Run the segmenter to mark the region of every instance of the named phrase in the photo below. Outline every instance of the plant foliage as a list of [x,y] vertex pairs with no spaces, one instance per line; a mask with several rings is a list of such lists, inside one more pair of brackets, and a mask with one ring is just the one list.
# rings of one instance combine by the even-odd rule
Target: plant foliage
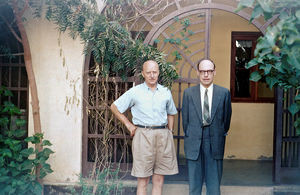
[[263,78],[265,79],[270,88],[278,86],[286,90],[292,88],[296,89],[295,102],[288,108],[291,114],[296,117],[295,122],[295,128],[300,136],[300,118],[298,113],[300,109],[300,96],[299,92],[300,88],[300,15],[300,1],[298,0],[251,0],[241,0],[236,11],[249,7],[254,7],[252,13],[250,21],[261,16],[268,20],[273,17],[277,17],[276,23],[268,27],[264,36],[259,38],[256,47],[254,55],[257,56],[249,62],[246,67],[250,68],[254,66],[259,66],[259,71],[253,72],[249,79],[256,82]]
[[[53,151],[46,146],[51,146],[51,143],[47,140],[43,140],[43,134],[38,134],[25,138],[27,132],[23,129],[26,124],[25,120],[20,118],[21,111],[13,104],[8,101],[4,101],[2,105],[0,105],[0,167],[0,194],[41,194],[42,190],[42,187],[36,178],[35,171],[38,166],[41,166],[40,173],[40,178],[44,178],[47,174],[52,172],[50,165],[46,162]],[[12,96],[12,93],[3,87],[0,87],[0,94],[2,100],[9,96]],[[30,144],[41,144],[46,147],[43,150],[39,151],[31,147],[26,147]]]
[[124,80],[133,74],[138,75],[142,68],[142,64],[147,60],[154,60],[159,64],[160,70],[160,83],[166,86],[171,87],[173,80],[179,78],[173,65],[166,62],[165,55],[150,45],[145,45],[142,41],[132,39],[130,33],[119,22],[107,20],[110,18],[99,12],[94,1],[68,0],[63,1],[57,0],[47,0],[47,7],[46,18],[51,21],[57,24],[60,31],[64,32],[67,30],[74,39],[79,36],[85,45],[85,53],[91,52],[97,65],[95,69],[96,74],[100,77],[115,76],[119,76]]
[[[105,168],[101,171],[97,170],[95,175],[91,175],[87,178],[80,176],[78,184],[80,189],[78,190],[77,191],[75,187],[68,187],[69,190],[72,195],[95,195],[93,194],[99,195],[122,194],[123,183],[120,182],[120,179],[118,173],[119,173],[119,169],[118,168],[114,170],[110,168]],[[95,178],[93,180],[89,179],[91,178]],[[93,177],[96,175],[96,178]]]

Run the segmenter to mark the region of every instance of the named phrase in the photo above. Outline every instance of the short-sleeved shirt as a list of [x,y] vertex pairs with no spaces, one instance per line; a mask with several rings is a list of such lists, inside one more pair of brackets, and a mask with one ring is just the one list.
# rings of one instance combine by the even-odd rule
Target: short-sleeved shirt
[[169,89],[157,83],[157,88],[153,91],[149,88],[145,82],[141,84],[131,88],[116,100],[114,103],[119,111],[119,112],[123,113],[129,108],[131,108],[131,112],[133,117],[132,120],[133,124],[138,125],[152,126],[153,125],[157,126],[163,125],[167,125],[167,115],[175,115],[177,112],[177,110],[173,100],[172,95]]

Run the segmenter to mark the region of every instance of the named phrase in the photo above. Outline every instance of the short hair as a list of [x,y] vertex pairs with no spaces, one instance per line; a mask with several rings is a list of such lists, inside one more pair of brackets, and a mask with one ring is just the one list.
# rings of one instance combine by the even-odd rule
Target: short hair
[[216,66],[214,62],[213,63],[213,59],[212,61],[210,58],[204,58],[200,59],[197,66],[198,70],[199,70],[200,63],[205,60],[209,60],[208,61],[212,62],[212,63],[214,66],[214,70],[216,67]]

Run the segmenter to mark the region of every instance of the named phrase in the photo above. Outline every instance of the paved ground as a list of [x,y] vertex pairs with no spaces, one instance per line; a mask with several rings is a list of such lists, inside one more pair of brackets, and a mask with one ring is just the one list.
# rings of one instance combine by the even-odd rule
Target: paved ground
[[[222,181],[221,190],[222,195],[295,195],[300,195],[300,172],[299,177],[290,181],[288,180],[285,181],[291,183],[287,185],[275,185],[272,180],[272,161],[260,161],[238,160],[224,160],[224,168]],[[185,166],[180,166],[179,169],[180,169],[179,174],[172,176],[166,176],[165,183],[163,191],[163,195],[188,195],[188,183],[187,170]],[[124,184],[122,195],[134,195],[136,192],[136,179],[129,174],[121,180],[125,183]],[[51,186],[49,185],[45,187],[45,195],[70,194],[65,191],[59,190],[64,188],[62,183],[61,187],[57,186]],[[151,183],[148,189],[148,194],[150,194],[151,188]],[[202,193],[205,195],[205,186]]]

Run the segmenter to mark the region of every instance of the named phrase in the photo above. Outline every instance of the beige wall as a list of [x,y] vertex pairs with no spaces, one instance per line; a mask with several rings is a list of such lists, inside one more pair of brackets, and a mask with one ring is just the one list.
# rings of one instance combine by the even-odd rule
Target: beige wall
[[[83,46],[79,40],[72,40],[67,33],[59,34],[56,26],[47,21],[40,19],[31,19],[26,25],[26,29],[28,36],[31,49],[33,67],[36,79],[40,107],[41,125],[46,139],[50,140],[53,145],[51,148],[55,153],[50,157],[49,162],[54,172],[48,175],[45,179],[45,183],[55,183],[72,182],[77,181],[78,176],[81,172],[82,128],[82,77],[84,57],[83,52]],[[29,103],[29,130],[31,135],[33,132],[33,126],[31,105]],[[75,102],[66,104],[66,98],[74,98]],[[65,65],[62,64],[65,60]]]
[[[273,127],[274,105],[270,103],[232,103],[233,111],[231,128],[226,143],[225,158],[254,160],[261,159],[271,159],[273,151]],[[259,32],[256,27],[238,15],[224,11],[214,9],[212,12],[212,18],[210,38],[210,56],[216,64],[216,68],[217,74],[215,78],[215,83],[224,87],[230,89],[231,53],[231,31]],[[176,69],[182,78],[190,78],[197,79],[196,71],[191,69],[191,65],[184,60],[177,61]],[[175,50],[173,46],[164,43],[165,37],[161,35],[158,37],[159,43],[156,45],[167,54],[167,59],[172,62],[174,59],[173,51]],[[187,17],[190,21],[192,25],[187,29],[196,32],[205,28],[205,23],[199,23],[203,18],[199,17],[199,13]],[[183,26],[179,22],[173,22],[164,32],[174,38],[181,38],[180,32],[179,28]],[[184,88],[188,88],[187,84],[181,84],[175,83],[172,88],[172,92],[174,100],[177,105],[179,100],[178,93],[181,93],[181,101]],[[205,47],[203,41],[202,42],[189,46],[184,55],[188,56],[198,50]],[[187,45],[195,41],[205,39],[205,33],[197,33],[191,36],[187,42],[183,41]],[[194,56],[190,56],[191,61],[195,63],[200,59],[204,57],[204,52],[197,52]],[[183,155],[184,157],[183,145],[181,142],[180,151],[180,159],[184,163]],[[178,123],[176,117],[175,126],[177,130]],[[182,126],[179,134],[183,135]],[[174,144],[178,145],[176,139]],[[181,92],[178,90],[181,86]]]
[[[272,157],[273,147],[273,127],[274,105],[269,103],[233,103],[232,108],[233,112],[230,131],[226,141],[225,158],[240,159],[248,159],[253,160],[260,159],[264,159]],[[213,10],[211,31],[211,49],[210,51],[211,57],[215,62],[217,66],[217,74],[215,79],[215,83],[230,89],[231,39],[231,31],[259,31],[247,21],[237,15],[223,11]]]

